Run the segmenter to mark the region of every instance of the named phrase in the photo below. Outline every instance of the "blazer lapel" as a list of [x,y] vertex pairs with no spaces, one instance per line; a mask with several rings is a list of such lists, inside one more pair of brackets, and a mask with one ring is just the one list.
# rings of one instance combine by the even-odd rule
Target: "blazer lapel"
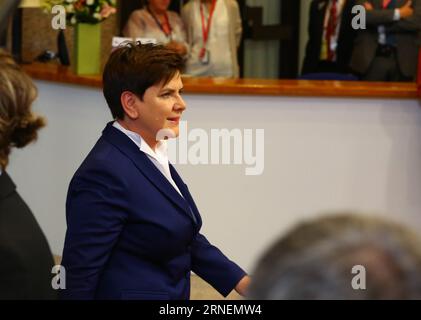
[[3,171],[0,176],[0,199],[2,199],[9,195],[10,194],[15,191],[16,187],[12,180],[11,179],[6,172]]
[[171,163],[170,165],[170,169],[171,175],[174,181],[178,187],[184,198],[187,202],[188,202],[191,213],[193,216],[199,228],[199,230],[202,223],[201,216],[189,191],[186,184],[183,181]]
[[191,214],[190,208],[187,202],[174,188],[167,179],[153,163],[149,159],[146,154],[139,150],[138,146],[123,133],[112,126],[113,122],[109,122],[103,132],[103,137],[112,144],[124,154],[131,159],[140,172],[165,196],[185,212],[193,221],[196,224],[194,217]]

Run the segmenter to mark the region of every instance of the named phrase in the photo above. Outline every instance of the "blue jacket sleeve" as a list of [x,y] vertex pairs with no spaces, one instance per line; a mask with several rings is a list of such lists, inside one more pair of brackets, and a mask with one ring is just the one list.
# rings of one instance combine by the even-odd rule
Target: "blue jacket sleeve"
[[95,294],[101,274],[103,268],[111,254],[125,223],[127,213],[124,208],[123,182],[113,174],[114,169],[102,163],[96,167],[84,170],[73,178],[69,188],[66,206],[67,229],[64,247],[62,264],[66,271],[66,289],[60,291],[60,298],[82,300],[95,298]]
[[209,242],[206,237],[199,233],[193,241],[191,250],[192,254],[192,270],[216,289],[220,293],[225,297],[233,290],[238,283],[247,273],[239,267],[239,266],[230,260],[217,248],[211,244]]

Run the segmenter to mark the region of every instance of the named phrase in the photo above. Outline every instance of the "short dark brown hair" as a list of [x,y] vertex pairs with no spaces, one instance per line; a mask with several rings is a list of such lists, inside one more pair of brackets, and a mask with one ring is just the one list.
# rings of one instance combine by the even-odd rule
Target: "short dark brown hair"
[[148,44],[142,44],[139,42],[126,42],[121,46],[112,52],[105,67],[103,75],[103,93],[114,119],[123,119],[124,113],[120,98],[123,91],[129,91],[135,94],[141,99],[148,88],[161,82],[165,84],[173,78],[177,72],[182,72],[184,65],[184,60],[178,53],[162,45]]
[[7,165],[10,152],[12,147],[22,148],[23,147],[37,138],[37,131],[46,124],[43,117],[38,116],[32,113],[31,106],[37,95],[37,89],[29,76],[16,64],[11,55],[5,51],[0,49],[0,169],[4,170]]

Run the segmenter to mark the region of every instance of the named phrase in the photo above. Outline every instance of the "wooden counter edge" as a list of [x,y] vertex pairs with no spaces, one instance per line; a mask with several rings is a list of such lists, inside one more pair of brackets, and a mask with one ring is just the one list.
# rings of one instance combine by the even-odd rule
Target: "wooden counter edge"
[[[312,97],[377,98],[414,99],[419,99],[417,83],[400,83],[345,81],[320,81],[296,80],[241,79],[200,78],[182,77],[186,94],[215,94],[238,95],[278,96],[299,97]],[[52,64],[33,63],[33,64],[22,65],[23,70],[33,78],[38,80],[101,88],[102,86],[102,80],[100,76],[80,76],[73,74],[70,68]]]

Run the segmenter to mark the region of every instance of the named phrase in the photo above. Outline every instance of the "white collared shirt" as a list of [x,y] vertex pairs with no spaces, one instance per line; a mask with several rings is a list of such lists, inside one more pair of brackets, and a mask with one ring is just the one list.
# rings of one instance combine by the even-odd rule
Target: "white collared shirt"
[[[379,33],[378,39],[378,43],[381,45],[386,45],[387,43],[387,38],[386,29],[385,25],[379,25],[378,28],[378,35]],[[393,21],[399,21],[400,19],[400,13],[399,9],[394,9]]]
[[114,121],[113,126],[122,132],[126,135],[139,147],[140,151],[144,152],[147,156],[166,178],[179,194],[182,195],[179,189],[173,179],[171,175],[167,151],[167,142],[164,140],[159,141],[154,152],[150,147],[139,134],[129,130],[125,129],[118,121]]

